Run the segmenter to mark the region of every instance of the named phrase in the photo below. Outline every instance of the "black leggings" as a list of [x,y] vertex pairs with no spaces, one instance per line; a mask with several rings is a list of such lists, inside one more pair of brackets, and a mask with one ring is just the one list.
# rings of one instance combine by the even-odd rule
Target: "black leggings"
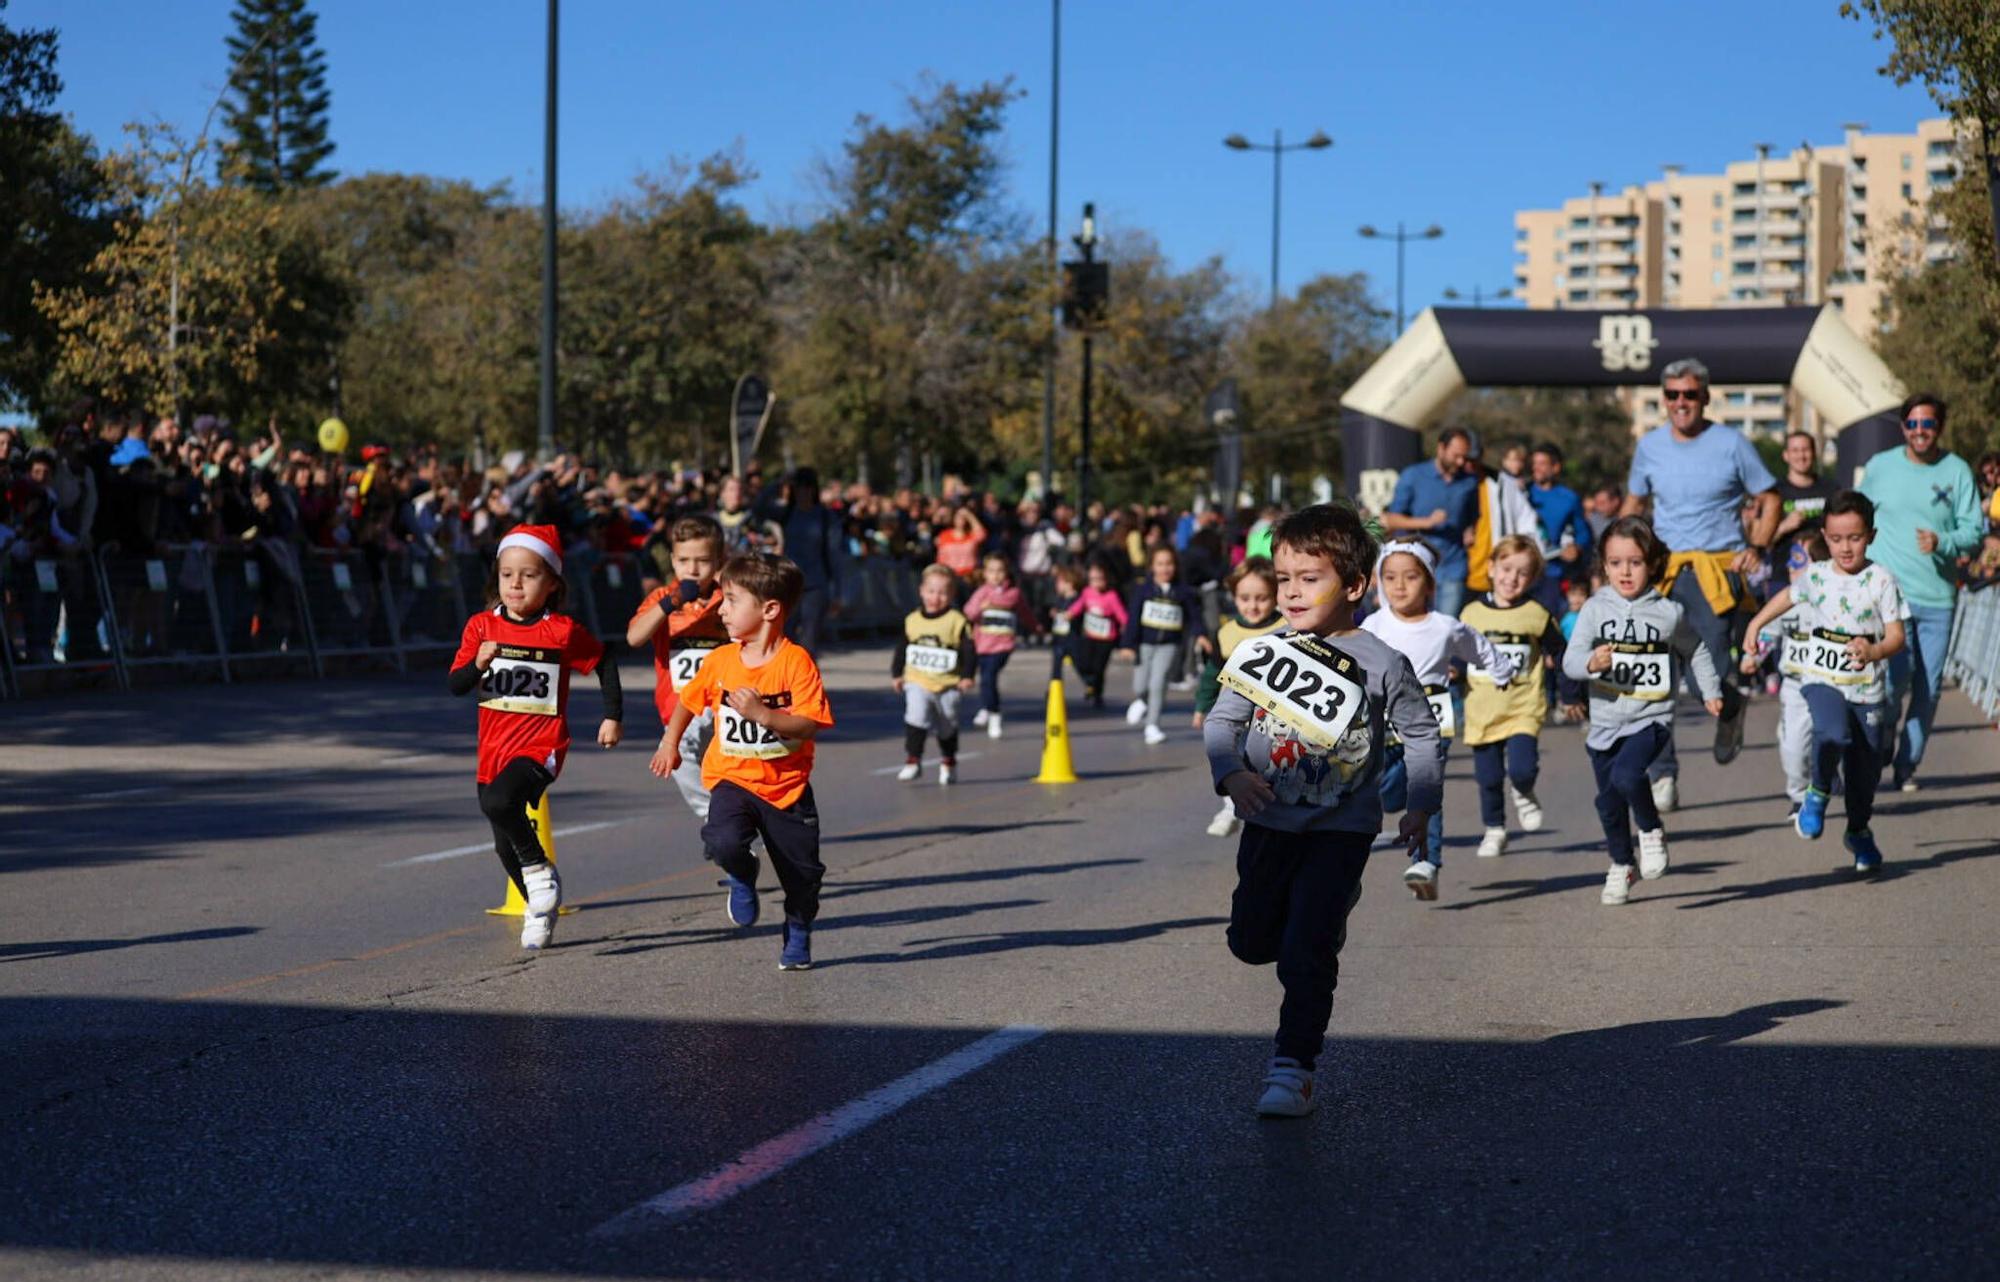
[[523,866],[545,862],[546,856],[528,813],[554,781],[554,776],[536,761],[522,757],[513,759],[489,782],[478,785],[479,802],[494,831],[496,852],[507,874],[525,897],[526,891],[521,872]]

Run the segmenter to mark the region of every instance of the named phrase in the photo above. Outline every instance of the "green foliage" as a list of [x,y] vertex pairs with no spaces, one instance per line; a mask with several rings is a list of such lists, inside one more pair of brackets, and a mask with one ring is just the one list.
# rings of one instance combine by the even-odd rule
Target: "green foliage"
[[230,61],[224,121],[233,138],[225,153],[225,169],[248,186],[269,193],[323,186],[335,176],[324,164],[335,148],[328,133],[329,92],[325,80],[325,55],[316,42],[316,17],[302,0],[238,0],[232,15],[236,30],[225,39]]
[[79,282],[83,268],[110,238],[112,220],[105,185],[91,144],[50,109],[63,86],[55,68],[59,35],[52,29],[17,29],[0,22],[0,299],[0,407],[46,414],[57,408],[50,373],[56,361],[58,341],[54,326],[35,305],[35,287],[64,289]]
[[1605,482],[1625,483],[1632,450],[1631,418],[1615,391],[1605,389],[1512,388],[1473,389],[1459,394],[1441,421],[1445,424],[1469,427],[1479,433],[1484,449],[1483,462],[1496,467],[1506,446],[1517,442],[1531,447],[1546,440],[1557,444],[1565,454],[1564,480],[1581,494]]

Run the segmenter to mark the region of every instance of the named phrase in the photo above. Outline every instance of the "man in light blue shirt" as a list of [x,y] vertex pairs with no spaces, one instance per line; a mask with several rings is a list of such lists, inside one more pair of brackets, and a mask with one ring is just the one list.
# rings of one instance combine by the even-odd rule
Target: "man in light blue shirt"
[[1465,468],[1471,445],[1470,433],[1462,427],[1452,427],[1440,434],[1433,462],[1412,464],[1400,473],[1391,502],[1381,515],[1382,526],[1391,533],[1418,533],[1438,557],[1434,611],[1456,617],[1465,600],[1468,566],[1466,543],[1478,520],[1479,479]]
[[[1709,371],[1699,360],[1681,359],[1666,365],[1662,375],[1662,396],[1669,422],[1641,437],[1634,450],[1623,515],[1650,515],[1654,528],[1671,553],[1733,554],[1726,577],[1739,608],[1748,603],[1744,579],[1758,570],[1773,538],[1780,510],[1775,481],[1750,442],[1741,433],[1711,424],[1703,414],[1709,398]],[[1735,671],[1729,622],[1717,614],[1695,573],[1675,576],[1669,595],[1681,604],[1719,673]],[[1741,750],[1745,704],[1735,682],[1724,679],[1722,714],[1718,721],[1713,755],[1719,764],[1729,764]],[[1671,738],[1649,772],[1659,807],[1672,810],[1677,803],[1677,762]],[[1755,498],[1757,508],[1747,544],[1741,514],[1745,500]]]
[[1934,719],[1955,615],[1957,592],[1954,559],[1977,548],[1984,532],[1977,483],[1965,460],[1941,448],[1947,405],[1933,392],[1920,392],[1908,397],[1901,408],[1905,445],[1878,453],[1865,464],[1860,490],[1875,502],[1875,535],[1867,554],[1893,574],[1910,614],[1905,650],[1888,660],[1890,709],[1900,712],[1908,701],[1892,765],[1895,786],[1912,792]]

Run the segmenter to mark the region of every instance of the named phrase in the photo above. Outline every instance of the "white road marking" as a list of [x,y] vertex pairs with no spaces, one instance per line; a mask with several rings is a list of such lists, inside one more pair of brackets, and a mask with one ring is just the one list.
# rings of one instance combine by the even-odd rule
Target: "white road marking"
[[115,800],[155,794],[168,791],[166,785],[157,785],[83,794],[81,799],[93,801]]
[[829,1146],[864,1129],[924,1095],[978,1069],[1010,1051],[1042,1036],[1047,1030],[1029,1025],[1014,1025],[1002,1029],[753,1148],[707,1174],[648,1199],[591,1230],[591,1237],[615,1237],[652,1225],[669,1223],[711,1210]]
[[[382,865],[386,868],[393,868],[431,863],[493,850],[493,842],[488,841],[396,860]],[[596,822],[555,829],[553,836],[558,839],[620,826],[627,820]]]
[[430,752],[419,752],[380,759],[376,764],[381,765],[387,765],[406,764],[436,758],[438,754]]
[[[905,767],[899,765],[874,769],[870,773],[875,776],[888,776],[896,774]],[[980,758],[984,753],[977,750],[958,754],[956,761],[961,762]],[[932,758],[925,761],[921,764],[927,769],[941,764],[940,759]]]

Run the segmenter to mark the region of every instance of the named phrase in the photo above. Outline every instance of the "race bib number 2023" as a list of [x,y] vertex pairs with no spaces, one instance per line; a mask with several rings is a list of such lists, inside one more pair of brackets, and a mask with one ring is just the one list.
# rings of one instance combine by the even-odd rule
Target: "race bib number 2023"
[[1220,674],[1220,684],[1239,693],[1296,732],[1301,741],[1326,752],[1333,749],[1366,703],[1361,668],[1352,657],[1316,636],[1296,635],[1256,637],[1239,645]]
[[560,680],[562,668],[562,652],[556,649],[502,644],[479,683],[480,706],[498,711],[555,717],[560,710]]

